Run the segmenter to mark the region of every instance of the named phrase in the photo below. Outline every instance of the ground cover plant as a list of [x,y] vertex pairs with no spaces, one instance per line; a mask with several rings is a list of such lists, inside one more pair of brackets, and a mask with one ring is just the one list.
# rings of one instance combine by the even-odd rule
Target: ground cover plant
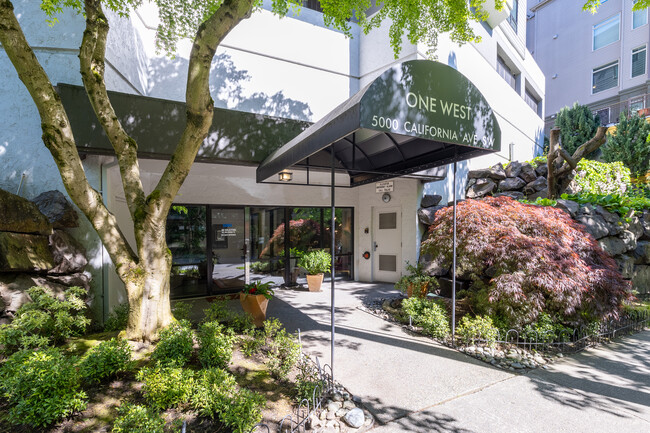
[[[205,311],[204,318],[195,329],[189,321],[181,320],[162,330],[158,344],[133,351],[132,343],[117,337],[119,330],[69,339],[52,339],[37,348],[19,348],[0,363],[0,431],[25,432],[95,431],[132,432],[179,432],[184,421],[188,432],[219,431],[245,433],[261,420],[272,426],[298,404],[299,398],[320,384],[310,363],[306,361],[295,338],[275,319],[267,321],[263,329],[255,329],[249,320],[227,308],[224,303],[217,303]],[[54,302],[46,299],[24,310],[45,312]],[[123,326],[119,310],[110,326],[119,329]],[[56,342],[66,344],[52,348]]]
[[[560,323],[577,326],[597,321],[617,318],[627,300],[632,298],[629,283],[623,279],[614,260],[604,252],[593,238],[564,212],[554,208],[523,204],[506,197],[489,198],[481,200],[467,200],[459,204],[457,208],[459,226],[464,228],[458,234],[458,274],[471,282],[471,288],[466,294],[469,309],[476,314],[487,314],[498,319],[503,326],[521,328],[536,321],[541,313],[551,314]],[[426,239],[422,244],[422,251],[434,260],[443,258],[451,262],[452,240],[452,209],[448,208],[439,211]]]

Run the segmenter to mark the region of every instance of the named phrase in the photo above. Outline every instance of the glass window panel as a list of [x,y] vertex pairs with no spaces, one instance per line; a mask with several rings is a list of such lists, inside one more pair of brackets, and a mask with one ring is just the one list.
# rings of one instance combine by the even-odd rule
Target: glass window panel
[[251,207],[250,212],[251,239],[250,274],[251,280],[271,281],[282,284],[284,275],[284,208],[263,208]]
[[620,15],[617,15],[597,24],[593,28],[593,50],[596,50],[619,40],[619,35]]
[[641,9],[643,10],[633,11],[633,23],[632,28],[635,29],[644,25],[647,24],[647,9]]
[[397,268],[396,263],[397,263],[397,259],[395,255],[379,255],[379,270],[382,271],[396,272]]
[[607,89],[612,88],[618,85],[618,62],[615,62],[593,70],[592,81],[592,93],[596,93]]
[[644,46],[639,48],[632,50],[632,77],[636,77],[645,74],[646,70],[646,47]]
[[172,266],[170,282],[171,286],[171,296],[175,298],[180,297],[203,295],[207,293],[207,278],[208,272],[206,248],[207,233],[206,226],[206,206],[174,205],[167,218],[166,237],[167,244],[172,254]]
[[603,108],[605,109],[598,110],[596,113],[599,119],[601,125],[605,125],[609,124],[610,111],[609,108]]
[[233,291],[243,287],[245,280],[245,257],[246,253],[245,234],[245,208],[211,208],[212,242],[212,258],[213,266],[211,275],[215,290],[224,292]]
[[537,113],[538,113],[538,108],[539,102],[527,89],[525,92],[525,100],[528,105]]
[[501,57],[497,57],[497,73],[514,89],[516,89],[516,78],[510,69],[505,63],[505,62]]
[[518,0],[514,0],[513,3],[511,12],[507,19],[508,22],[515,32],[517,32],[518,7]]

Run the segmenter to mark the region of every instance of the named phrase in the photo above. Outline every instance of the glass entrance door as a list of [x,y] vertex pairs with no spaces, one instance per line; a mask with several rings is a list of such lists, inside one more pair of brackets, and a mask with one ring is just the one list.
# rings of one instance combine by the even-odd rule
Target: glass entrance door
[[211,207],[210,226],[210,247],[212,266],[211,276],[212,292],[215,293],[235,291],[244,286],[246,271],[245,267],[247,250],[245,228],[245,208],[223,208]]

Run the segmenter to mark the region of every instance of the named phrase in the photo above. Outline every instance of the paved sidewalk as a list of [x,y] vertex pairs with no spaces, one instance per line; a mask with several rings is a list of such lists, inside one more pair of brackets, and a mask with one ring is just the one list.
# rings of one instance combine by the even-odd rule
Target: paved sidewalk
[[[378,420],[373,432],[382,433],[405,432],[590,432],[650,432],[650,332],[645,332],[559,361],[548,370],[538,370],[521,375],[509,373],[437,344],[428,339],[409,335],[400,327],[389,323],[357,308],[364,298],[380,298],[396,294],[390,285],[345,282],[336,284],[337,336],[334,370],[336,379],[359,397]],[[330,297],[329,284],[325,285],[323,292],[317,293],[277,290],[276,297],[269,305],[269,316],[280,318],[290,331],[300,329],[304,350],[325,363],[330,363]]]

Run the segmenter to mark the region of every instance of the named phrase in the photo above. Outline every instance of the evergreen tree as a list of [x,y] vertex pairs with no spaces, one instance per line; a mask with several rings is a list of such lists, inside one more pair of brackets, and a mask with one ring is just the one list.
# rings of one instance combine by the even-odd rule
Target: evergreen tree
[[606,144],[602,148],[603,159],[607,162],[621,161],[628,167],[634,177],[643,176],[650,168],[650,124],[646,120],[635,113],[629,116],[622,112],[616,130],[613,134],[608,134],[608,139]]
[[562,148],[566,150],[572,156],[578,147],[589,140],[595,135],[600,122],[599,117],[591,112],[587,106],[581,105],[576,102],[572,107],[565,107],[558,113],[555,124],[560,130],[560,141]]

